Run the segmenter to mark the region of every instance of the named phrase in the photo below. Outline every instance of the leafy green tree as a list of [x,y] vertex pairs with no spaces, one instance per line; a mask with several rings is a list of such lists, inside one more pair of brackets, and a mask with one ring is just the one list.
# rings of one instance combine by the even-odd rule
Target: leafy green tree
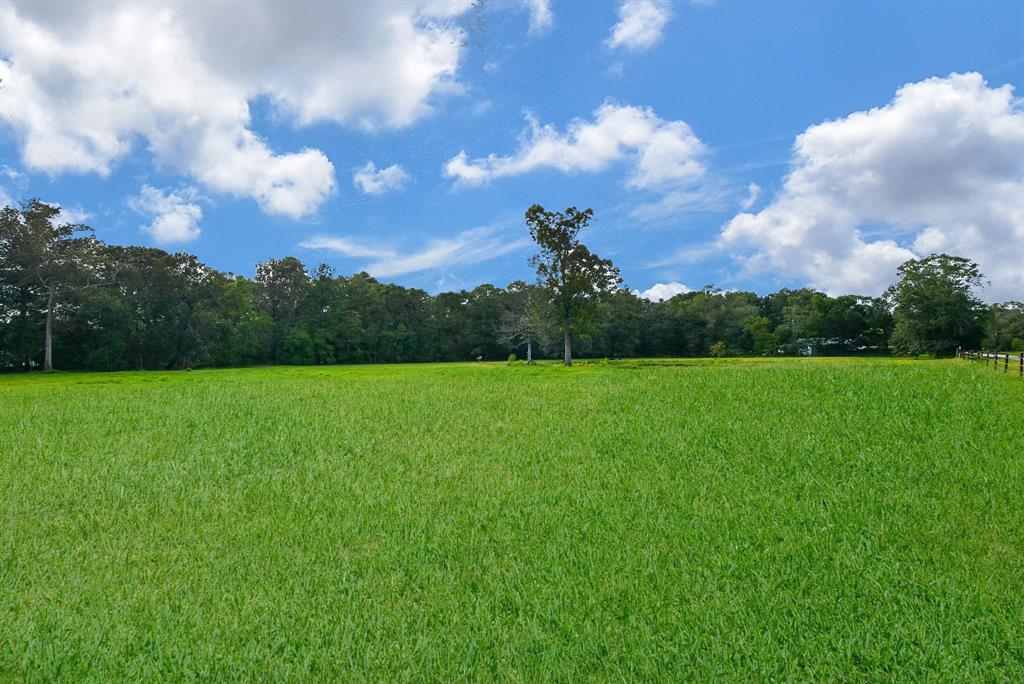
[[309,277],[302,262],[294,257],[289,256],[282,259],[271,259],[256,265],[256,309],[270,318],[274,324],[274,330],[271,340],[271,359],[280,360],[282,343],[285,336],[293,331],[300,322],[301,307],[305,303],[308,293]]
[[121,313],[116,318],[123,327],[125,363],[132,368],[170,369],[209,365],[233,356],[217,352],[225,343],[236,344],[230,322],[236,316],[228,310],[236,300],[224,275],[202,264],[195,256],[184,253],[169,254],[163,250],[143,247],[108,247],[106,254],[106,268],[120,303],[113,307]]
[[1024,351],[1021,343],[1024,338],[1024,302],[1010,301],[1000,304],[996,304],[991,307],[991,312],[988,320],[985,338],[983,344],[985,348],[1003,351]]
[[527,214],[528,225],[541,250],[531,261],[539,273],[537,286],[516,281],[503,288],[488,285],[430,296],[425,291],[380,282],[363,272],[344,278],[323,263],[311,273],[294,256],[259,264],[255,279],[218,272],[191,255],[144,247],[104,245],[89,236],[86,227],[53,225],[60,219],[55,208],[35,200],[0,210],[0,369],[32,368],[59,357],[61,367],[89,369],[161,369],[275,363],[387,362],[505,358],[510,349],[530,357],[551,352],[548,329],[561,328],[563,357],[570,364],[572,351],[601,356],[687,356],[714,353],[742,354],[791,353],[809,346],[825,354],[884,348],[891,337],[898,352],[951,351],[957,344],[976,347],[983,326],[986,347],[1012,350],[1024,346],[1024,305],[1016,301],[984,308],[972,293],[981,278],[970,262],[942,255],[904,265],[899,283],[884,297],[830,296],[810,289],[784,290],[761,297],[751,292],[724,292],[712,286],[653,303],[619,286],[618,270],[579,243],[579,233],[590,222],[592,211],[549,212],[535,205]]
[[549,298],[557,313],[564,341],[563,363],[567,366],[572,366],[572,335],[592,308],[598,298],[612,291],[621,281],[619,270],[611,262],[592,253],[577,237],[594,216],[591,208],[581,211],[569,206],[564,212],[551,212],[536,204],[528,209],[525,216],[530,235],[541,251],[530,259],[530,264],[536,271],[538,283],[547,290]]
[[502,319],[508,310],[507,293],[503,290],[487,283],[476,287],[471,291],[465,293],[463,303],[463,319],[465,327],[462,335],[462,339],[470,358],[482,357],[486,359],[496,359],[507,357],[507,348],[495,337],[495,330],[501,326]]
[[644,331],[644,322],[649,302],[640,298],[625,288],[617,288],[602,299],[599,306],[598,331],[591,337],[592,351],[601,357],[633,357],[640,354]]
[[637,355],[646,356],[667,356],[672,355],[677,335],[676,323],[670,309],[674,297],[668,301],[654,302],[644,300],[640,301],[640,340]]
[[747,352],[753,350],[754,342],[746,327],[746,320],[759,314],[756,294],[743,292],[725,292],[709,285],[699,290],[678,295],[663,303],[674,320],[675,338],[671,352],[676,355],[691,356],[703,355],[715,341],[722,341],[730,348],[739,352]]
[[983,277],[977,265],[968,259],[944,254],[936,254],[917,260],[910,260],[898,267],[899,281],[888,290],[887,295],[892,305],[895,324],[890,345],[895,352],[902,354],[918,354],[922,353],[951,354],[958,346],[977,349],[983,337],[987,308],[974,292],[981,286]]
[[709,346],[709,353],[713,356],[717,358],[724,357],[727,353],[727,344],[723,341],[718,341]]
[[38,362],[39,352],[37,333],[42,327],[42,308],[39,304],[39,286],[26,267],[26,260],[19,257],[27,230],[20,211],[16,208],[8,206],[3,208],[0,214],[0,362],[5,368],[18,366],[27,370]]
[[23,203],[20,211],[9,207],[0,212],[0,280],[25,294],[25,307],[32,306],[33,295],[41,295],[44,300],[45,319],[43,341],[43,371],[51,371],[53,366],[52,352],[54,319],[62,297],[66,292],[99,285],[98,262],[99,243],[91,237],[75,237],[93,230],[86,225],[56,222],[61,208],[33,199]]
[[753,352],[760,355],[774,355],[777,345],[777,340],[771,325],[771,321],[766,316],[749,316],[744,321],[744,328],[753,342]]
[[780,292],[780,300],[784,303],[781,309],[782,318],[780,326],[782,333],[779,337],[787,343],[787,349],[790,353],[795,352],[798,340],[825,337],[826,328],[823,322],[823,304],[828,298],[826,294],[807,288],[794,291],[786,291]]
[[280,344],[279,359],[281,363],[289,365],[306,365],[313,364],[315,359],[313,340],[307,331],[301,328],[293,328],[285,333]]

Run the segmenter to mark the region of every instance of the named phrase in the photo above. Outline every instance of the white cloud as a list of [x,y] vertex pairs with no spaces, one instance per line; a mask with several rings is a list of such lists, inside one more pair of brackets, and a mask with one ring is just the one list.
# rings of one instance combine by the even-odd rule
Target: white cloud
[[165,192],[145,184],[137,197],[129,199],[129,206],[137,212],[152,217],[152,223],[141,227],[144,232],[152,236],[158,244],[166,244],[188,242],[197,239],[201,232],[198,224],[203,215],[201,207],[194,203],[196,194],[194,188],[185,188],[177,191]]
[[23,196],[28,186],[28,177],[13,167],[6,165],[0,165],[0,175],[6,179],[6,185],[0,185],[0,208],[8,206],[17,207],[17,201],[15,194]]
[[762,188],[756,183],[752,182],[748,184],[747,195],[741,203],[741,208],[745,211],[750,209],[756,204],[762,193]]
[[512,156],[491,156],[470,160],[464,150],[445,164],[445,174],[466,185],[479,185],[498,178],[519,175],[543,168],[552,168],[566,173],[602,171],[614,163],[627,158],[633,160],[633,169],[627,181],[629,187],[644,189],[664,189],[695,181],[703,176],[705,169],[702,159],[706,152],[705,147],[683,120],[667,121],[660,118],[650,109],[616,104],[609,102],[595,110],[593,122],[575,119],[563,135],[550,125],[542,125],[532,116],[528,114],[529,130],[521,136],[519,150]]
[[553,15],[550,6],[550,0],[521,0],[522,4],[527,8],[530,14],[530,33],[535,35],[543,33],[550,29],[553,25]]
[[719,212],[731,207],[734,199],[734,191],[727,187],[720,179],[713,178],[699,183],[682,184],[678,187],[664,189],[658,198],[650,201],[645,200],[638,203],[629,210],[629,217],[643,222],[655,222],[667,219],[677,219],[683,215],[705,212]]
[[353,175],[353,182],[356,188],[365,194],[380,195],[403,188],[409,177],[401,165],[395,164],[379,170],[372,161],[368,161],[364,166],[356,170]]
[[650,301],[655,302],[667,300],[679,294],[687,293],[692,291],[690,288],[680,283],[674,281],[666,283],[656,283],[646,290],[642,291],[634,290],[634,294]]
[[0,174],[17,185],[22,186],[27,184],[27,176],[16,169],[7,165],[2,165],[0,168]]
[[662,267],[672,265],[699,263],[720,255],[722,248],[721,240],[716,240],[711,242],[694,243],[683,247],[671,253],[659,255],[656,259],[647,264],[648,267]]
[[80,224],[84,223],[93,216],[91,213],[85,210],[79,205],[72,207],[66,207],[53,202],[53,205],[60,207],[60,213],[57,220],[62,223]]
[[[28,197],[29,176],[8,165],[0,165],[0,177],[4,178],[8,186],[13,189],[13,193],[6,187],[0,184],[0,207],[9,206],[15,207],[18,201],[15,195],[22,197]],[[71,207],[64,206],[56,202],[47,202],[47,204],[59,208],[60,212],[56,218],[57,222],[61,223],[80,224],[91,218],[91,214],[78,205]]]
[[976,260],[992,284],[985,294],[989,299],[1024,298],[1024,264],[1019,253],[1024,241],[1024,112],[1010,85],[991,89],[978,73],[969,73],[929,79],[901,87],[890,104],[810,127],[796,139],[794,159],[781,192],[759,213],[739,213],[722,229],[722,247],[749,249],[746,259],[750,269],[771,269],[790,277],[801,278],[831,293],[878,294],[895,279],[897,266],[907,259],[944,250]]
[[607,44],[609,48],[623,47],[632,51],[642,51],[651,48],[662,39],[665,27],[672,16],[671,3],[667,0],[624,0],[618,7],[619,22],[612,28]]
[[64,172],[109,174],[117,163],[142,144],[151,152],[157,164],[191,176],[210,190],[253,198],[265,212],[298,218],[315,211],[334,189],[334,166],[319,149],[277,152],[250,128],[249,100],[265,96],[279,114],[301,126],[327,120],[369,129],[407,126],[430,112],[436,96],[459,89],[455,79],[464,36],[456,21],[471,3],[403,0],[385,3],[246,3],[224,2],[11,3],[0,0],[0,75],[5,87],[2,121],[14,130],[26,167],[54,174]]
[[307,249],[331,251],[346,257],[384,259],[397,257],[395,250],[370,245],[345,238],[326,236],[317,236],[302,242],[299,246]]
[[322,236],[303,242],[299,246],[310,249],[325,249],[347,257],[366,257],[374,260],[362,268],[375,277],[385,278],[423,271],[484,262],[521,249],[530,244],[527,238],[508,239],[501,234],[500,227],[487,226],[464,231],[451,238],[433,239],[417,251],[405,252],[395,249],[385,249],[345,238]]

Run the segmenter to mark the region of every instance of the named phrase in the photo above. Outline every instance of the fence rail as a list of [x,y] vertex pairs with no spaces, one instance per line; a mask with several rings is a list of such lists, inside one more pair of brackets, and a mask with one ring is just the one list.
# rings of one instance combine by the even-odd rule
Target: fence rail
[[971,361],[984,361],[987,368],[991,363],[992,368],[997,371],[1001,370],[1005,373],[1009,373],[1012,367],[1016,366],[1017,375],[1024,378],[1024,351],[1017,355],[1006,353],[1001,353],[963,350],[958,348],[956,357]]

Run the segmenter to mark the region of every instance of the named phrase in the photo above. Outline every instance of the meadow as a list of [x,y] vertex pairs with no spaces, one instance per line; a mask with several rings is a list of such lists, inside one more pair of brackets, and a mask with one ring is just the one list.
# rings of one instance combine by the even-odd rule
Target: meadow
[[726,360],[553,365],[451,364],[0,376],[0,680],[139,681],[154,679],[230,681],[637,680],[1023,680],[1024,664],[1024,381],[959,361]]

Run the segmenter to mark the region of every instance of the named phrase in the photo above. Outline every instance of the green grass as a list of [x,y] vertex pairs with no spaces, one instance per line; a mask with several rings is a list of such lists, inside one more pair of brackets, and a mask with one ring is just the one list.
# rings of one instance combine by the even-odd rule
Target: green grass
[[251,369],[168,373],[66,374],[0,377],[0,679],[31,680],[522,680],[1024,680],[1024,382],[962,361],[722,360],[525,367],[500,364]]

